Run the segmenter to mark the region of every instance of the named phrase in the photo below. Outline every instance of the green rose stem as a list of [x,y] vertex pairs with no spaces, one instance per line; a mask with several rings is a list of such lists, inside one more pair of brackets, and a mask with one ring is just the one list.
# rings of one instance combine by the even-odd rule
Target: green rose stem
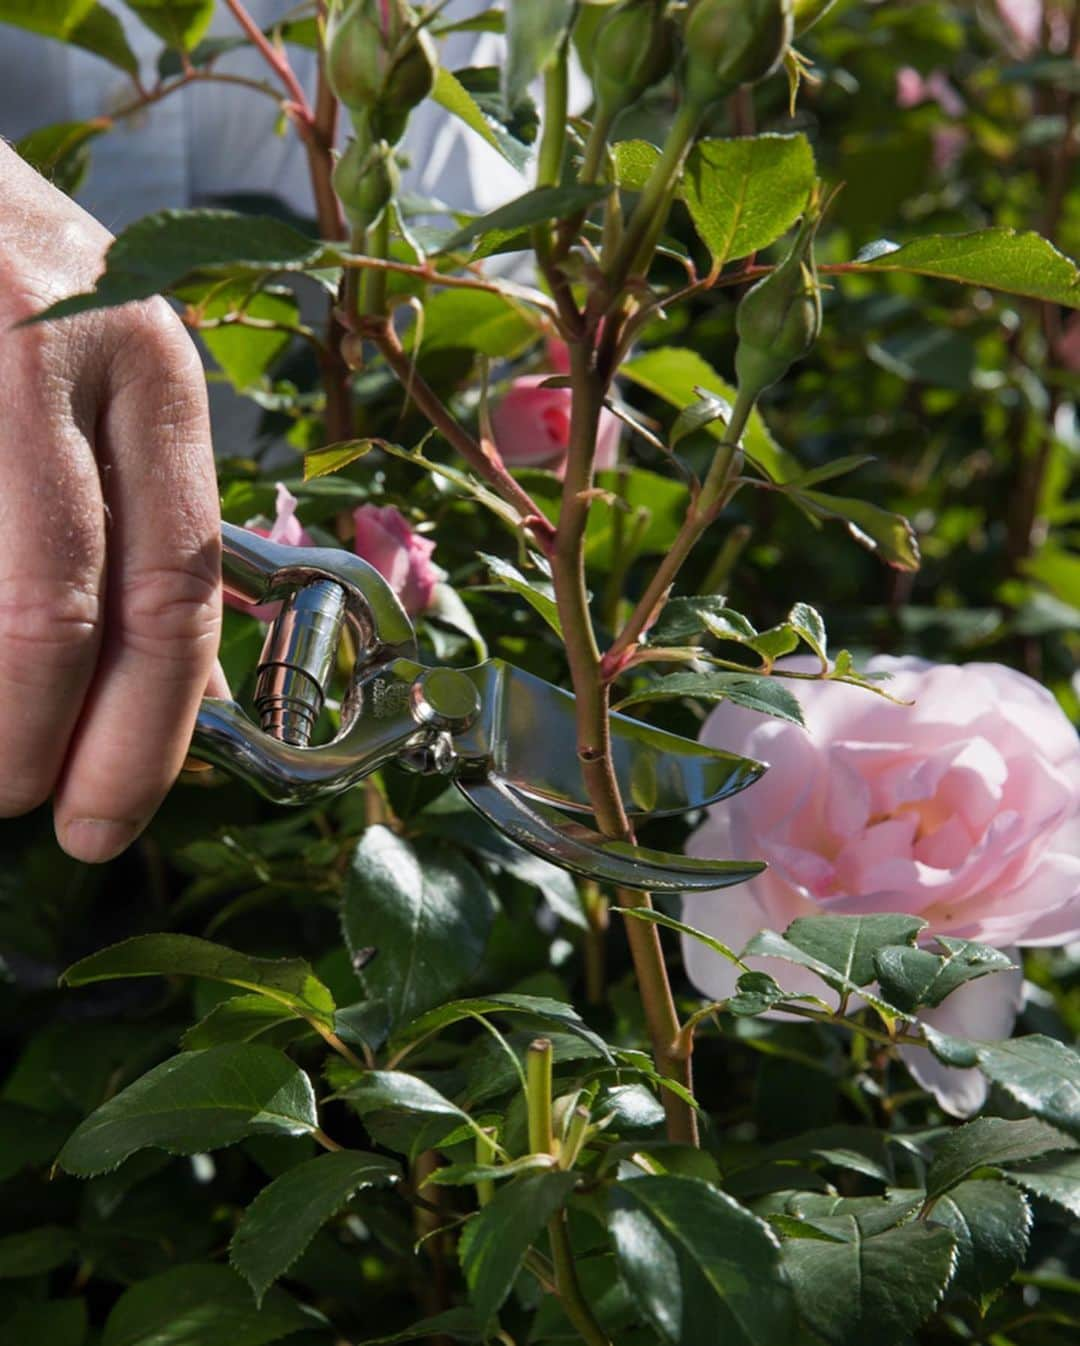
[[[547,1224],[554,1268],[557,1292],[568,1318],[588,1346],[613,1346],[597,1322],[583,1294],[578,1280],[564,1212],[560,1211]],[[553,1046],[549,1039],[537,1038],[529,1046],[526,1056],[526,1105],[529,1149],[532,1153],[556,1156],[558,1148],[554,1137],[552,1095]]]
[[[609,693],[589,609],[584,560],[584,535],[588,517],[598,421],[612,369],[609,357],[618,343],[614,325],[607,328],[597,354],[578,342],[569,343],[573,395],[568,453],[560,515],[551,562],[557,603],[576,700],[577,748],[583,777],[599,828],[607,836],[633,839],[621,800],[612,764],[609,728]],[[633,921],[626,930],[658,1072],[690,1090],[691,1084],[690,1056],[678,1044],[680,1030],[657,926]],[[669,1139],[696,1146],[697,1126],[693,1107],[670,1090],[663,1093]],[[648,896],[618,892],[620,905],[649,905]]]
[[605,265],[610,293],[614,296],[620,295],[627,279],[632,272],[647,264],[651,255],[650,238],[655,239],[663,225],[671,204],[680,173],[706,111],[706,105],[688,100],[680,105],[666,138],[662,152],[643,188],[613,258]]

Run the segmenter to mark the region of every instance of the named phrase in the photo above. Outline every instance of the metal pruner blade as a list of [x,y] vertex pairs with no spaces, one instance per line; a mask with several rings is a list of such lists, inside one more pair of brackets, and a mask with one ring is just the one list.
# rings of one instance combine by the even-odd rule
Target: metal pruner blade
[[[206,699],[199,712],[192,747],[194,755],[231,772],[277,802],[301,804],[341,791],[388,763],[449,776],[471,805],[509,838],[562,868],[622,887],[661,891],[709,890],[744,881],[765,867],[755,861],[699,860],[612,839],[565,815],[591,812],[577,757],[573,695],[498,659],[468,669],[430,668],[416,662],[413,626],[384,578],[360,558],[332,549],[290,548],[227,524],[222,526],[226,590],[254,604],[281,598],[281,610],[270,627],[257,670],[255,700],[261,723],[256,726],[235,702]],[[612,761],[627,815],[639,821],[704,807],[754,783],[765,765],[697,743],[621,715],[610,716]],[[358,653],[343,699],[340,730],[331,743],[309,746],[347,625]]]

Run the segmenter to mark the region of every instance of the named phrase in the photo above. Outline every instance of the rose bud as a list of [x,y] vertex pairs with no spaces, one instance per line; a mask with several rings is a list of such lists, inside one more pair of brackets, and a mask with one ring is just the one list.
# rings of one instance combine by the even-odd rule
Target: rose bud
[[686,14],[683,32],[686,53],[685,86],[689,101],[705,106],[729,94],[741,85],[756,83],[770,75],[780,66],[793,35],[792,0],[695,0]]

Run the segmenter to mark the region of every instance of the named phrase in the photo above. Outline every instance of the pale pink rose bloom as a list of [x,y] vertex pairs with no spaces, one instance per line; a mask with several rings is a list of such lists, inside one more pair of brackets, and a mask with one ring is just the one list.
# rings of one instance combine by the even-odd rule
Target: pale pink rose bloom
[[[507,466],[549,468],[563,476],[570,435],[572,390],[564,387],[546,388],[540,386],[551,374],[524,375],[513,380],[507,393],[492,411],[492,422],[497,449]],[[597,437],[595,462],[598,471],[616,466],[621,426],[619,419],[605,407],[600,414]]]
[[[1042,46],[1044,6],[1043,0],[997,0],[997,10],[1005,25],[1012,40],[1011,45],[1019,56],[1030,56],[1036,53]],[[1066,7],[1059,2],[1049,7],[1048,18],[1048,47],[1051,52],[1060,54],[1067,51],[1070,21]]]
[[441,574],[430,558],[435,547],[434,541],[418,536],[396,507],[365,504],[354,510],[355,540],[354,547],[356,554],[373,566],[391,586],[410,615],[421,614],[431,603]]
[[[807,730],[724,703],[706,721],[701,740],[772,764],[761,782],[713,809],[686,848],[692,856],[765,859],[770,869],[746,884],[728,891],[684,897],[684,920],[739,951],[760,928],[782,931],[799,916],[904,912],[926,919],[925,943],[937,934],[975,940],[1009,951],[1016,945],[1059,945],[1080,937],[1080,740],[1051,693],[1023,675],[999,664],[935,665],[918,659],[881,657],[870,659],[868,670],[890,672],[889,693],[916,704],[901,706],[845,684],[818,682],[793,683],[806,717]],[[947,1034],[989,1040],[1008,1036],[1021,1000],[1022,975],[1018,969],[973,980],[921,1017]],[[981,1107],[987,1088],[978,1071],[947,1068],[922,1048],[904,1048],[905,1061],[917,1079],[954,1115],[965,1116]],[[696,940],[683,939],[688,977],[701,992],[718,1000],[732,994],[738,970]],[[750,965],[770,972],[786,990],[822,992],[819,979],[782,960],[750,958]],[[812,669],[814,660],[785,661],[793,668]]]
[[1042,0],[997,0],[997,10],[1010,32],[1017,50],[1020,54],[1032,54],[1040,45],[1043,8]]
[[[278,481],[276,485],[275,520],[269,529],[251,522],[245,525],[249,530],[272,541],[290,546],[311,546],[315,544],[296,516],[298,501],[282,483]],[[224,601],[230,606],[245,612],[264,622],[274,621],[280,606],[277,602],[254,606],[245,603],[226,594]]]
[[912,67],[902,67],[897,71],[896,92],[896,102],[900,108],[909,108],[927,102],[935,102],[948,117],[959,117],[965,112],[965,103],[942,70],[935,70],[925,77]]

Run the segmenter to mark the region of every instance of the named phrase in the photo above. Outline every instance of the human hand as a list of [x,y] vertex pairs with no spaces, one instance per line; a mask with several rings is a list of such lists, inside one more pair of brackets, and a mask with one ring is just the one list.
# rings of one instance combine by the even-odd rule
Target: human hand
[[176,315],[162,299],[21,328],[15,324],[95,280],[111,238],[107,231],[0,142],[0,394],[5,402],[0,434],[0,816],[18,816],[53,796],[56,833],[63,848],[78,860],[103,861],[123,850],[148,822],[181,768],[203,691],[225,692],[215,665],[220,620],[220,519],[203,374],[196,350]]

